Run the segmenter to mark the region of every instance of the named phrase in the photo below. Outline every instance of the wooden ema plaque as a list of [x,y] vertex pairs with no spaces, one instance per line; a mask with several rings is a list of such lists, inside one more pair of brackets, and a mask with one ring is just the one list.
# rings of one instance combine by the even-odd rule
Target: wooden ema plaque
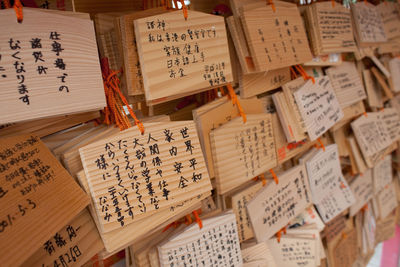
[[203,220],[203,226],[200,230],[198,224],[192,224],[185,229],[169,238],[157,246],[160,263],[160,267],[175,266],[213,266],[217,267],[234,266],[242,266],[242,258],[237,231],[237,227],[234,214],[230,210],[210,218]]
[[55,14],[51,12],[44,13],[34,9],[24,8],[24,18],[23,23],[17,23],[15,15],[15,11],[11,9],[1,10],[0,23],[1,34],[0,39],[0,89],[2,93],[0,105],[0,124],[78,112],[101,109],[106,105],[93,24],[90,20]]
[[121,55],[123,57],[124,75],[123,75],[126,79],[126,84],[127,90],[129,95],[143,95],[144,93],[143,82],[136,42],[134,30],[134,20],[160,14],[168,12],[164,8],[160,7],[136,12],[124,15],[116,19],[118,22],[120,32],[120,36],[121,42],[119,43],[120,47]]
[[316,2],[306,8],[306,13],[309,33],[314,55],[325,55],[330,53],[347,52],[354,52],[356,49],[356,45],[354,40],[351,14],[350,10],[342,5],[338,4],[333,5],[329,2]]
[[210,133],[212,151],[213,155],[216,184],[219,194],[223,194],[233,189],[239,185],[263,173],[277,165],[275,146],[273,131],[271,114],[252,114],[247,116],[247,122],[244,124],[241,117],[236,118],[216,129]]
[[63,227],[48,240],[26,261],[21,265],[24,267],[40,266],[44,267],[57,266],[81,266],[92,258],[92,257],[105,248],[101,240],[93,219],[87,209],[85,209],[75,218]]
[[211,185],[194,123],[190,121],[182,121],[180,122],[156,123],[144,124],[146,134],[142,135],[137,127],[130,128],[112,137],[91,144],[80,149],[80,153],[97,215],[100,219],[101,232],[107,232],[124,226],[151,215],[158,211],[172,206],[200,194],[211,191]]
[[367,2],[359,2],[351,5],[351,11],[353,16],[353,20],[355,25],[356,37],[358,45],[361,47],[369,46],[371,44],[375,44],[385,42],[387,41],[383,22],[377,7]]
[[264,242],[266,241],[304,210],[311,202],[311,196],[309,190],[308,179],[304,165],[303,164],[295,167],[279,175],[279,183],[271,182],[256,194],[256,195],[247,205],[248,214],[250,218],[257,242]]
[[42,245],[47,241],[49,237],[74,218],[89,202],[88,197],[42,142],[39,138],[27,135],[0,139],[0,202],[2,208],[0,214],[0,249],[8,253],[0,253],[0,260],[3,266],[19,266]]
[[307,62],[312,60],[312,56],[309,48],[306,34],[300,14],[296,5],[285,3],[285,5],[278,5],[275,13],[271,6],[264,5],[260,7],[251,8],[252,5],[243,6],[241,9],[241,17],[244,30],[252,58],[257,71],[266,71],[290,66]]
[[293,94],[302,117],[305,123],[306,128],[311,141],[316,140],[330,128],[343,118],[344,115],[331,84],[329,77],[324,76],[316,79],[314,84],[310,79],[299,89]]
[[233,80],[225,24],[222,17],[189,10],[187,21],[183,16],[182,11],[177,11],[136,20],[134,22],[136,38],[142,73],[146,100],[150,104],[156,104],[206,90],[213,87],[219,87]]
[[330,79],[337,98],[342,109],[347,107],[364,99],[368,97],[367,96],[360,77],[356,67],[354,63],[350,62],[343,62],[341,65],[333,67],[327,69],[326,72]]

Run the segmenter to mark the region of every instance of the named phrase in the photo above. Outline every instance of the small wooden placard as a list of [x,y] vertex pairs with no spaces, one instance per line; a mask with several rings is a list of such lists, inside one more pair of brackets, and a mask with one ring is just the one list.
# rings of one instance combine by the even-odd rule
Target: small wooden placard
[[223,194],[233,189],[243,183],[273,168],[277,165],[275,146],[272,124],[271,114],[255,114],[247,116],[247,122],[244,124],[241,117],[236,118],[218,128],[210,133],[212,150],[213,154],[216,184],[219,194]]
[[208,14],[189,10],[187,21],[183,16],[182,11],[177,11],[135,20],[134,24],[139,58],[142,72],[146,101],[150,104],[155,104],[203,91],[209,88],[221,86],[233,80],[225,25],[223,17]]
[[55,14],[51,12],[44,13],[34,9],[24,8],[24,23],[17,23],[13,9],[0,10],[0,28],[2,32],[0,39],[1,46],[0,71],[0,90],[2,94],[0,102],[0,124],[15,122],[46,117],[101,109],[106,105],[103,85],[93,24],[90,20]]
[[290,66],[310,61],[312,57],[304,27],[299,11],[296,4],[285,3],[285,5],[278,5],[275,13],[271,6],[265,5],[254,8],[250,5],[244,6],[240,8],[242,22],[248,44],[255,67],[256,71],[266,71]]
[[212,189],[196,130],[193,121],[182,121],[178,122],[160,123],[144,123],[146,133],[142,136],[137,127],[130,128],[112,137],[88,145],[80,149],[80,153],[93,200],[95,204],[95,209],[100,220],[102,232],[109,232],[149,216],[155,212],[182,202],[193,197],[198,194],[207,193]]
[[37,137],[26,135],[0,139],[0,172],[1,176],[0,189],[0,202],[2,208],[0,212],[0,249],[9,253],[0,253],[0,262],[6,266],[19,266],[42,245],[46,242],[48,238],[76,216],[88,205],[89,199],[83,191],[42,142]]

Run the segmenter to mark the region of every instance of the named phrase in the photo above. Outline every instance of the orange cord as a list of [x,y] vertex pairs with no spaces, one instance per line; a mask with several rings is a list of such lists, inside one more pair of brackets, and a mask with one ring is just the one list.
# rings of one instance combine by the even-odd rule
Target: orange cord
[[365,5],[367,5],[367,0],[364,0]]
[[268,4],[271,5],[273,12],[276,12],[276,8],[274,3],[273,0],[268,0],[267,2],[267,6]]
[[267,183],[267,181],[264,175],[265,174],[260,174],[262,175],[257,176],[252,179],[253,181],[257,181],[259,180],[261,181],[263,186],[265,186]]
[[283,227],[283,228],[279,230],[276,234],[277,240],[279,244],[281,239],[282,234],[286,234],[286,227]]
[[274,180],[276,184],[279,184],[279,180],[277,176],[273,170],[274,169],[270,169],[269,171],[273,177]]
[[304,80],[306,80],[311,79],[313,83],[314,84],[315,84],[315,80],[314,77],[308,75],[307,73],[301,65],[296,65],[294,66],[298,72],[302,75]]
[[119,85],[120,82],[117,75],[120,71],[110,71],[108,65],[108,61],[105,57],[101,61],[102,65],[103,79],[104,88],[107,102],[107,107],[105,107],[103,111],[104,115],[104,119],[103,123],[109,125],[114,123],[122,130],[126,129],[131,127],[130,121],[125,113],[123,106],[125,105],[128,109],[129,113],[135,122],[141,133],[144,134],[144,126],[136,116],[123,94],[121,92]]
[[[23,6],[20,0],[15,0],[14,3],[13,7],[16,14],[17,19],[18,23],[22,23],[23,19]],[[11,8],[9,0],[0,0],[0,2],[3,2],[6,9]]]
[[247,120],[246,115],[239,101],[237,96],[234,91],[232,86],[229,82],[227,85],[227,86],[229,98],[232,100],[233,105],[236,105],[239,111],[239,113],[242,118],[244,123],[246,123]]
[[322,138],[319,138],[317,139],[319,144],[320,144],[320,146],[325,153],[325,147],[321,139]]
[[182,3],[182,8],[185,20],[189,19],[188,18],[188,9],[184,1],[185,0],[180,0],[181,5]]
[[185,224],[188,225],[192,224],[193,221],[191,215],[189,214],[185,216],[186,219]]
[[14,8],[16,14],[17,20],[20,23],[22,23],[23,19],[23,6],[20,1],[21,0],[15,0],[13,8]]
[[294,80],[295,79],[297,78],[297,75],[294,69],[292,68],[294,67],[290,67],[290,70]]
[[335,6],[335,0],[331,0],[332,4],[333,9]]
[[201,209],[197,210],[196,210],[192,212],[195,218],[195,220],[199,226],[199,227],[201,230],[203,226],[202,221],[199,216],[199,213],[201,213]]

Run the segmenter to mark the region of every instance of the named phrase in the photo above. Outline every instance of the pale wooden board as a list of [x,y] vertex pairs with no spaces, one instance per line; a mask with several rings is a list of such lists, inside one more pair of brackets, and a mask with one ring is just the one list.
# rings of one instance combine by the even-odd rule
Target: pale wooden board
[[300,265],[306,267],[318,266],[316,259],[317,237],[313,238],[305,238],[293,236],[286,236],[284,235],[278,244],[276,238],[272,238],[268,240],[267,245],[271,250],[273,256],[277,265],[278,266],[283,266],[292,267]]
[[321,218],[325,223],[331,220],[346,209],[352,205],[355,201],[354,197],[346,181],[343,176],[339,160],[339,156],[336,144],[331,144],[325,147],[325,152],[321,149],[312,154],[309,159],[305,159],[305,163],[310,184],[310,189],[313,202],[316,206]]
[[[37,138],[26,135],[16,137],[3,138],[0,140],[1,164],[6,168],[2,169],[2,180],[0,187],[3,193],[1,200],[2,212],[1,210],[2,230],[0,238],[0,248],[10,253],[1,253],[0,260],[6,266],[17,266],[21,264],[41,246],[48,238],[76,216],[79,212],[83,210],[90,201],[68,173],[54,157],[45,145]],[[19,172],[19,168],[23,168],[26,172],[25,177]],[[5,154],[6,149],[10,149],[12,154]],[[16,162],[11,166],[10,161]],[[26,160],[21,161],[23,156]]]
[[252,97],[271,90],[278,88],[291,80],[289,68],[282,68],[280,69],[273,70],[266,72],[243,74],[241,75],[239,80],[240,90],[240,96],[243,98],[247,98]]
[[211,132],[210,135],[212,151],[213,155],[216,184],[219,194],[223,194],[243,183],[263,173],[277,165],[275,146],[272,125],[272,119],[270,114],[260,114],[256,115],[247,115],[247,122],[244,124],[241,117],[236,118]]
[[[59,264],[61,267],[65,262],[69,266],[80,266],[90,260],[97,253],[104,249],[104,247],[94,222],[88,210],[86,209],[63,227],[56,233],[39,249],[26,261],[21,266],[25,267],[42,266],[53,266]],[[55,248],[53,250],[49,248]]]
[[255,71],[254,66],[245,37],[241,23],[239,18],[235,16],[231,16],[225,19],[235,48],[235,49],[242,71],[245,75],[251,73]]
[[355,261],[356,261],[357,257],[357,233],[355,229],[351,231],[346,233],[346,237],[342,237],[340,241],[338,243],[333,250],[334,267],[348,266],[352,266]]
[[27,122],[23,122],[6,125],[6,127],[0,128],[0,136],[5,137],[31,133],[40,137],[44,137],[59,131],[72,127],[81,123],[95,119],[99,117],[101,113],[97,112],[91,112],[79,114],[71,115],[66,115],[49,118],[34,120]]
[[[275,13],[270,6],[265,6],[253,8],[249,5],[240,8],[241,17],[244,30],[254,64],[257,71],[266,71],[303,63],[311,60],[312,58],[303,24],[297,6],[293,4],[285,3],[285,6],[277,6]],[[277,20],[279,25],[275,24]]]
[[353,119],[364,113],[366,111],[363,100],[353,104],[347,107],[342,109],[344,115],[342,119],[332,127],[331,126],[330,131],[335,131],[340,128],[347,124]]
[[160,14],[167,12],[164,8],[153,8],[155,9],[150,9],[127,14],[117,18],[119,27],[118,32],[119,30],[120,42],[117,43],[120,47],[121,55],[123,60],[124,74],[124,78],[126,78],[126,82],[127,90],[129,95],[140,95],[144,94],[143,82],[141,74],[139,58],[137,52],[136,42],[134,30],[134,25],[133,21],[137,19]]
[[264,266],[273,267],[277,267],[273,256],[271,250],[270,250],[265,242],[262,243],[256,244],[255,244],[246,248],[243,248],[241,251],[243,259],[243,267],[259,267]]
[[373,196],[373,187],[372,172],[369,168],[369,170],[365,172],[362,176],[360,175],[359,175],[354,179],[350,185],[350,187],[353,193],[356,200],[355,204],[353,204],[350,208],[350,216],[354,216]]
[[295,116],[298,126],[303,132],[307,132],[306,131],[305,123],[301,115],[300,111],[293,94],[307,82],[304,79],[300,77],[300,78],[295,79],[287,83],[282,86],[282,89],[285,95],[287,103],[288,103],[289,113],[294,115]]
[[[0,75],[7,75],[1,82],[2,99],[3,103],[0,109],[0,124],[65,114],[101,109],[106,105],[94,33],[93,24],[90,20],[76,18],[48,13],[44,17],[42,12],[32,9],[24,8],[24,23],[20,24],[15,21],[15,13],[12,9],[1,10],[2,35],[1,39],[3,55],[1,65],[6,70]],[[57,41],[63,50],[59,54],[59,58],[52,49],[53,40],[49,39],[51,31],[60,34]],[[56,67],[54,62],[57,58],[63,59],[65,64],[65,71]],[[42,47],[33,49],[30,42],[34,38],[40,38]],[[10,49],[9,43],[10,37],[16,42],[20,40],[19,47],[14,50]],[[42,52],[44,63],[39,60],[35,63],[33,52]],[[18,90],[19,83],[24,84],[28,90],[27,94],[20,94]],[[18,69],[23,62],[25,72],[17,73],[14,62],[19,62]],[[47,67],[46,74],[39,75],[37,71],[38,66]],[[29,106],[20,99],[25,95],[29,95]],[[60,86],[68,86],[69,93],[64,89],[59,91]],[[67,75],[63,84],[61,76]],[[15,53],[20,60],[11,56]]]
[[392,90],[397,93],[400,92],[400,59],[398,58],[394,58],[389,61],[389,68],[391,75],[391,79],[388,81],[392,83]]
[[[137,127],[132,127],[113,136],[93,143],[80,149],[80,153],[97,214],[100,218],[102,232],[108,232],[119,228],[156,213],[158,209],[166,208],[192,198],[198,194],[205,194],[211,190],[211,186],[194,123],[190,121],[158,123],[144,123],[146,133],[142,135]],[[108,191],[113,186],[117,193],[119,206],[124,212],[114,212],[112,197]],[[125,194],[132,209],[132,215],[127,212],[129,207],[121,194]],[[164,130],[168,130],[174,140],[169,143]],[[98,159],[102,164],[102,154],[106,165],[96,165]],[[169,152],[172,147],[176,147],[177,155]],[[192,158],[196,160],[196,165],[190,166]],[[145,178],[148,168],[150,178]],[[159,166],[156,160],[158,156],[161,161]],[[157,169],[162,170],[161,176],[157,173]],[[113,217],[104,218],[108,213]],[[128,159],[130,168],[126,168]],[[151,152],[150,147],[156,149]],[[118,221],[118,217],[125,222]],[[108,143],[109,150],[105,149]],[[191,144],[192,151],[188,150]],[[135,139],[137,143],[135,149]],[[119,172],[120,179],[117,178]]]
[[372,75],[371,71],[367,69],[368,70],[363,70],[363,77],[364,83],[368,97],[367,96],[368,104],[371,107],[375,107],[382,108],[383,106],[382,91],[378,89],[372,77]]
[[349,148],[346,142],[346,135],[348,128],[349,127],[343,127],[331,132],[334,141],[338,146],[339,156],[343,157],[347,157],[350,156]]
[[311,196],[309,189],[307,173],[304,165],[298,165],[283,173],[278,174],[279,183],[271,182],[265,187],[257,193],[251,201],[247,205],[248,214],[258,243],[267,241],[271,237],[279,230],[284,227],[287,223],[303,211],[311,202]]
[[396,213],[395,213],[383,218],[377,219],[376,224],[376,232],[375,243],[378,244],[393,237],[394,237],[396,230]]
[[231,195],[226,197],[227,202],[231,202],[229,208],[232,208],[233,212],[235,213],[237,226],[238,226],[238,231],[239,241],[241,242],[245,241],[254,237],[254,234],[250,219],[247,211],[246,206],[263,186],[261,182],[257,181],[252,183],[247,187],[237,192],[235,192]]
[[392,99],[394,96],[393,92],[392,92],[387,83],[384,76],[374,67],[373,68],[372,66],[371,71],[376,80],[383,90],[384,93],[388,99]]
[[372,170],[373,176],[373,187],[374,193],[375,195],[380,192],[383,188],[393,180],[392,169],[392,155],[388,155],[385,157],[376,164]]
[[[93,200],[89,208],[90,212],[98,228],[106,250],[110,253],[115,253],[127,246],[144,237],[156,229],[162,232],[162,228],[183,216],[199,208],[201,199],[208,197],[210,193],[206,194],[200,194],[190,200],[186,200],[176,205],[161,211],[154,215],[130,224],[125,227],[106,233],[101,233],[100,223],[95,210]],[[87,193],[89,190],[89,186],[84,172],[83,170],[78,173],[77,177],[81,185]],[[137,230],[141,228],[141,232]]]
[[70,173],[71,175],[75,176],[79,171],[83,169],[83,167],[79,152],[80,148],[93,142],[96,140],[107,138],[117,134],[119,131],[119,129],[114,127],[110,127],[106,128],[103,128],[94,134],[88,136],[77,144],[67,149],[61,153],[60,158],[65,167]]
[[394,183],[389,183],[391,184],[388,184],[379,192],[377,196],[377,200],[379,211],[380,218],[383,219],[385,218],[398,206],[396,194]]
[[399,110],[398,110],[394,108],[386,108],[381,112],[380,116],[380,120],[384,122],[384,124],[387,129],[388,134],[392,144],[395,143],[400,140],[400,117]]
[[351,10],[355,26],[354,29],[356,38],[359,46],[367,46],[371,44],[386,42],[387,40],[382,19],[377,8],[370,3],[359,2],[351,5]]
[[94,123],[83,123],[65,130],[60,131],[42,138],[42,140],[45,144],[51,151],[59,146],[64,144],[68,142],[70,140],[80,135],[90,129],[94,127]]
[[400,17],[398,7],[399,4],[394,2],[384,2],[386,3],[381,3],[376,6],[377,9],[381,16],[385,32],[387,39],[392,39],[400,36]]
[[[181,11],[177,11],[136,20],[134,22],[137,45],[140,61],[146,99],[147,103],[156,104],[206,90],[211,87],[218,87],[233,80],[224,19],[220,17],[199,12],[188,10],[189,17],[186,22]],[[159,27],[158,21],[165,22],[165,28]],[[148,29],[147,23],[151,24],[152,21],[155,27]],[[180,38],[173,38],[175,33]],[[155,38],[151,43],[148,38]],[[165,34],[169,35],[169,41]],[[157,35],[163,40],[157,39]],[[180,53],[176,52],[179,47]]]
[[[242,266],[242,256],[240,252],[240,245],[237,232],[235,217],[231,210],[204,220],[203,221],[203,228],[199,229],[198,225],[194,224],[184,228],[181,232],[174,235],[165,241],[158,245],[158,250],[161,267],[184,264],[202,265],[206,266],[211,265],[220,267],[229,265],[238,266]],[[225,246],[225,250],[219,249],[220,246]],[[194,247],[197,251],[192,251]]]
[[[199,136],[200,141],[207,165],[208,171],[211,178],[215,177],[213,157],[210,140],[210,132],[235,118],[240,116],[237,106],[233,105],[231,100],[225,98],[216,100],[208,104],[208,110],[202,112],[202,107],[193,111],[193,115]],[[256,114],[263,113],[263,108],[260,100],[254,99],[240,99],[240,103],[246,114]]]
[[383,121],[380,120],[380,115],[377,111],[373,113],[366,113],[367,117],[363,115],[351,123],[352,128],[358,144],[362,153],[364,157],[368,157],[373,155],[379,152],[387,147],[391,144],[391,140],[388,132]]
[[343,118],[343,112],[336,97],[329,78],[330,77],[325,76],[315,79],[315,85],[310,79],[299,89],[293,94],[305,124],[310,140],[313,141],[317,139],[331,127]]
[[341,107],[345,108],[366,98],[367,96],[360,77],[356,68],[355,64],[351,62],[343,62],[340,66],[332,67],[327,69],[326,72],[330,79],[335,92],[337,98]]
[[346,141],[347,141],[349,148],[350,156],[351,160],[353,160],[356,166],[357,170],[357,171],[353,173],[364,173],[367,169],[366,163],[365,162],[361,154],[361,152],[357,143],[354,136],[349,136]]
[[307,136],[304,132],[297,120],[295,114],[290,112],[291,111],[286,97],[283,92],[278,92],[274,94],[273,93],[272,97],[280,122],[282,129],[283,129],[288,143],[296,142],[300,142],[307,138]]
[[280,122],[274,105],[271,96],[266,96],[261,98],[263,102],[264,108],[266,112],[272,115],[272,123],[274,131],[275,144],[278,163],[278,165],[282,164],[288,161],[294,157],[302,153],[307,150],[318,141],[311,142],[308,140],[302,140],[301,142],[293,143],[288,143],[286,139],[285,135]]
[[313,3],[309,8],[311,19],[309,26],[309,30],[315,32],[313,36],[315,36],[315,48],[316,55],[324,55],[329,53],[346,52],[352,52],[356,50],[356,45],[354,41],[352,23],[350,10],[346,8],[342,5],[338,4],[333,7],[331,3],[327,2],[320,2],[316,3]]

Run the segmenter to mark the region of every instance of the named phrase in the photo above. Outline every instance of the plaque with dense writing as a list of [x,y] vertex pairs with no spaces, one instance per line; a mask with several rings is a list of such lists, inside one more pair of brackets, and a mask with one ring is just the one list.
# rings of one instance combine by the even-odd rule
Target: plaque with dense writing
[[0,89],[2,93],[0,105],[0,124],[86,111],[102,109],[106,105],[93,24],[91,20],[55,14],[51,12],[44,13],[33,9],[24,8],[24,23],[17,23],[14,10],[10,9],[1,10],[0,23],[1,32],[0,41]]
[[80,154],[97,214],[100,219],[100,224],[104,233],[127,225],[141,218],[149,216],[158,210],[169,207],[191,198],[198,194],[205,193],[211,191],[211,186],[203,155],[193,121],[179,121],[181,122],[151,123],[144,124],[145,134],[141,134],[137,127],[130,128],[112,137],[95,142],[80,149]]
[[354,134],[357,140],[357,142],[364,157],[369,157],[373,155],[387,147],[391,144],[391,139],[384,121],[381,120],[381,114],[378,112],[374,112],[372,113],[366,113],[355,120],[351,124]]
[[223,17],[190,10],[186,21],[181,11],[176,11],[140,19],[134,21],[135,32],[138,52],[143,79],[146,102],[155,104],[203,91],[213,87],[218,87],[232,81],[232,72],[225,25]]
[[372,172],[369,168],[362,176],[358,175],[350,185],[350,187],[352,191],[356,201],[355,202],[350,208],[350,216],[354,216],[373,196],[374,193],[373,186]]
[[355,201],[353,194],[342,173],[339,160],[339,155],[336,144],[333,144],[326,146],[325,151],[321,149],[317,151],[306,161],[306,165],[312,198],[313,202],[316,206],[321,218],[325,223],[329,221],[353,204]]
[[338,100],[341,108],[345,108],[366,98],[367,96],[365,91],[360,77],[356,68],[355,64],[351,62],[343,62],[341,65],[333,67],[327,69],[326,72],[329,77]]
[[333,7],[330,2],[315,2],[306,9],[307,20],[308,24],[308,29],[311,39],[311,43],[314,55],[325,55],[330,53],[347,52],[354,52],[356,49],[353,33],[353,29],[350,10],[342,5],[336,3]]
[[376,6],[368,2],[360,2],[351,4],[351,10],[355,26],[356,38],[359,46],[366,46],[387,41],[387,39],[382,18]]
[[373,190],[374,194],[376,194],[380,192],[385,186],[391,182],[392,182],[393,177],[392,170],[392,157],[391,155],[387,155],[376,164],[372,170],[373,178]]
[[247,208],[249,215],[257,241],[258,242],[262,242],[266,241],[278,231],[282,228],[292,219],[304,210],[311,201],[311,196],[309,192],[308,179],[304,165],[298,165],[283,173],[278,175],[279,183],[277,184],[272,182],[258,192],[256,196],[247,204]]
[[324,76],[319,78],[315,78],[315,83],[309,80],[299,89],[293,94],[303,119],[309,136],[311,141],[314,141],[327,131],[331,127],[343,118],[344,115],[337,99],[330,80],[328,76]]
[[0,139],[0,203],[2,208],[0,214],[0,250],[10,252],[0,254],[0,261],[6,266],[12,266],[21,264],[41,246],[47,241],[50,236],[60,229],[82,211],[89,203],[88,197],[42,142],[37,137],[26,135]]
[[186,265],[189,266],[213,266],[217,267],[234,266],[242,266],[242,258],[237,231],[236,219],[232,211],[228,211],[219,215],[203,220],[203,226],[200,230],[197,224],[189,226],[181,232],[176,234],[167,240],[158,245],[158,253],[161,267]]
[[241,117],[236,118],[216,129],[210,133],[213,155],[216,184],[220,194],[224,194],[247,181],[263,173],[277,165],[274,137],[271,116],[270,114],[252,114],[247,116],[247,122],[244,124]]

